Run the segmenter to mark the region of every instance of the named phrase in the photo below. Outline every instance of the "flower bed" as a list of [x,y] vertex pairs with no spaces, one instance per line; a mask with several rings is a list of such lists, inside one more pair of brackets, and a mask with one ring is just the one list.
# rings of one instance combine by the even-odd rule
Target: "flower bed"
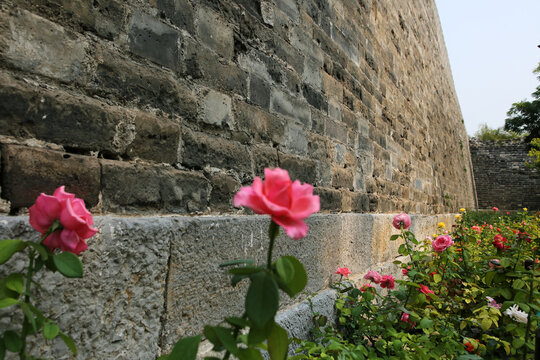
[[409,230],[410,220],[406,214],[396,216],[392,225],[400,230],[400,234],[391,236],[390,241],[402,240],[399,250],[400,255],[409,256],[409,262],[394,261],[402,267],[403,279],[398,281],[392,276],[369,271],[359,285],[347,279],[348,269],[340,268],[337,273],[342,277],[335,285],[341,295],[336,302],[337,320],[334,325],[326,317],[314,314],[314,341],[295,340],[299,345],[295,359],[329,358],[333,359],[495,359],[534,358],[534,332],[537,327],[539,306],[537,249],[539,232],[539,215],[531,215],[526,211],[503,215],[495,208],[489,213],[468,212],[463,209],[452,232],[445,231],[445,224],[439,224],[440,233],[419,242]]

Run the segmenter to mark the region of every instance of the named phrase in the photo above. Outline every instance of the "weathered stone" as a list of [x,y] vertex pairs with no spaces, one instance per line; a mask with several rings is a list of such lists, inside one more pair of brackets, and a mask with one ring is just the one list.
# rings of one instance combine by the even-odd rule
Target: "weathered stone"
[[197,29],[199,37],[203,43],[220,55],[227,59],[231,59],[234,54],[234,50],[233,33],[231,27],[227,25],[227,23],[220,18],[218,14],[206,8],[200,7],[197,13]]
[[256,146],[253,150],[254,171],[254,175],[262,178],[264,175],[264,168],[272,168],[279,167],[278,151],[272,147],[264,146]]
[[89,64],[90,60],[87,54],[88,42],[83,38],[66,30],[61,26],[33,14],[25,10],[16,10],[9,12],[4,9],[0,9],[0,57],[12,66],[26,72],[38,74],[57,79],[63,82],[72,82],[83,84],[87,81],[90,70]]
[[206,166],[210,166],[223,169],[233,169],[241,174],[242,178],[246,176],[251,177],[252,172],[251,165],[251,155],[247,148],[239,143],[220,138],[210,136],[203,133],[190,131],[184,128],[182,135],[183,144],[182,159],[182,164],[190,168],[201,169]]
[[158,9],[175,25],[181,28],[185,29],[192,34],[194,34],[194,12],[193,7],[188,0],[157,0],[156,4]]
[[233,207],[232,201],[235,193],[239,190],[240,186],[239,182],[232,177],[224,173],[218,173],[213,175],[210,179],[210,183],[212,188],[210,196],[210,202],[212,205],[212,210],[219,210],[230,211]]
[[179,145],[180,137],[180,128],[177,123],[166,119],[156,117],[146,113],[139,112],[135,114],[135,136],[125,154],[132,158],[139,158],[156,161],[156,162],[172,164],[178,162]]
[[232,107],[231,98],[224,94],[211,90],[204,95],[202,102],[202,121],[205,123],[222,127],[229,126],[227,127],[232,128]]
[[2,144],[2,197],[10,201],[12,211],[20,208],[32,206],[40,193],[52,194],[56,188],[65,185],[68,192],[74,193],[85,201],[88,209],[98,204],[98,198],[100,190],[100,168],[97,159],[93,157],[76,155],[49,150],[9,144]]
[[297,179],[301,181],[306,183],[313,184],[317,182],[317,170],[318,166],[316,161],[308,158],[282,154],[283,153],[279,153],[279,163],[281,168],[288,170],[290,176],[293,180]]
[[290,118],[295,119],[305,124],[310,126],[311,122],[311,112],[309,108],[308,104],[296,98],[291,96],[284,92],[274,89],[271,94],[271,98],[270,109],[272,112],[280,114]]
[[263,79],[258,76],[251,74],[250,77],[250,94],[249,98],[251,102],[258,105],[267,110],[269,109],[270,103],[270,88],[269,84],[264,81]]
[[235,119],[239,130],[249,133],[257,142],[261,139],[266,141],[271,140],[276,143],[280,143],[283,141],[285,132],[285,121],[273,115],[266,112],[255,106],[250,105],[242,101],[235,101]]
[[0,74],[0,80],[3,85],[0,89],[0,127],[6,135],[25,137],[33,137],[62,145],[66,147],[83,150],[105,152],[109,154],[122,154],[135,138],[135,132],[134,115],[122,108],[110,106],[91,98],[84,96],[75,96],[63,91],[43,89],[36,87],[31,87],[4,74]]
[[141,13],[135,13],[132,19],[129,36],[129,42],[130,50],[135,54],[148,59],[158,64],[174,70],[178,69],[179,65],[179,32],[173,28],[148,15]]

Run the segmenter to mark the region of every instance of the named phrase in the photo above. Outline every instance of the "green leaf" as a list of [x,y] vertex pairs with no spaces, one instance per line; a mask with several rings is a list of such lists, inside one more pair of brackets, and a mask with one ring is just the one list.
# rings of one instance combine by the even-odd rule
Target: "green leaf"
[[221,341],[216,333],[215,328],[214,326],[206,325],[204,328],[203,333],[206,338],[214,345],[214,350],[216,351],[220,351],[223,349],[223,345]]
[[234,275],[231,279],[231,286],[234,287],[242,280],[249,277],[249,275]]
[[46,322],[43,328],[43,335],[47,340],[51,340],[53,339],[59,334],[60,330],[58,325],[54,323],[50,322]]
[[63,252],[58,254],[53,255],[53,260],[56,267],[60,273],[69,278],[81,278],[83,275],[83,264],[78,256],[70,252]]
[[77,349],[75,344],[72,338],[68,335],[62,332],[59,332],[59,334],[61,338],[65,344],[73,354],[74,355],[76,356],[77,354]]
[[188,337],[180,339],[175,345],[171,353],[168,357],[168,360],[195,360],[197,355],[198,348],[201,340],[201,335],[196,336]]
[[163,355],[161,356],[156,360],[168,360],[168,355]]
[[260,272],[251,276],[251,283],[247,292],[245,304],[246,312],[250,320],[258,327],[262,327],[273,318],[277,311],[279,303],[279,298],[278,287],[273,277],[268,272]]
[[249,325],[247,321],[245,319],[237,317],[228,317],[224,320],[228,323],[234,326],[241,328],[247,327]]
[[42,245],[38,243],[30,241],[26,241],[25,244],[32,247],[33,248],[38,252],[42,260],[45,261],[48,259],[48,255],[49,253],[47,249]]
[[439,283],[442,279],[441,275],[437,273],[438,274],[434,274],[433,276],[433,280],[435,283]]
[[258,266],[247,266],[245,267],[240,267],[227,270],[230,274],[237,275],[249,275],[260,272],[265,268]]
[[238,352],[238,348],[236,342],[236,340],[231,333],[232,329],[216,326],[214,329],[215,333],[227,351],[236,356],[237,356]]
[[37,332],[37,328],[35,319],[33,314],[30,308],[28,303],[24,302],[21,302],[19,305],[25,316],[29,321],[32,326],[32,329],[35,331],[33,332]]
[[6,239],[1,241],[0,242],[0,264],[4,263],[12,257],[15,253],[23,250],[26,246],[25,242],[21,240],[17,239]]
[[524,339],[520,337],[517,337],[513,339],[512,344],[513,348],[519,348],[525,344],[525,340]]
[[249,331],[248,338],[248,344],[252,345],[256,344],[260,344],[262,342],[266,339],[267,339],[271,331],[272,331],[274,322],[273,321],[269,321],[262,327],[257,327],[256,325],[252,324]]
[[294,278],[294,267],[287,257],[279,257],[276,261],[275,265],[277,273],[282,281],[287,284]]
[[480,325],[483,331],[486,331],[491,327],[492,321],[490,318],[483,318],[480,323]]
[[419,324],[419,328],[424,329],[424,328],[428,328],[433,326],[434,321],[427,318],[423,318],[420,322]]
[[21,338],[16,332],[9,330],[4,333],[4,342],[7,350],[11,352],[17,353],[21,350],[23,346],[23,342]]
[[525,282],[523,280],[519,279],[515,279],[512,286],[515,289],[520,289],[524,287],[525,286]]
[[225,267],[235,265],[241,265],[245,264],[249,265],[253,265],[254,261],[250,259],[239,259],[237,260],[233,260],[227,261],[223,263],[219,264],[219,267]]
[[259,350],[257,349],[252,348],[249,348],[245,349],[239,349],[239,351],[238,356],[240,360],[262,360],[264,359]]
[[395,234],[390,237],[390,241],[394,241],[398,239],[400,236],[400,234]]
[[[288,264],[287,266],[292,266],[293,270],[292,272],[293,276],[289,281],[285,281],[280,275],[277,280],[280,288],[285,292],[292,298],[299,293],[304,289],[307,283],[307,274],[302,264],[299,260],[294,257],[290,256],[282,256],[276,261],[276,265],[280,260]],[[291,271],[290,269],[286,271]]]
[[485,280],[484,280],[486,285],[490,286],[491,285],[494,278],[497,273],[496,271],[489,271],[491,272],[487,272],[485,276]]
[[405,244],[401,244],[399,247],[398,252],[401,255],[408,255],[408,253],[407,248]]
[[5,299],[0,299],[0,309],[2,309],[19,303],[20,302],[16,299],[10,298],[3,298]]
[[284,329],[275,322],[272,330],[268,338],[268,351],[270,355],[270,360],[282,360],[286,359],[289,343],[288,335],[285,329]]
[[15,291],[16,293],[20,294],[23,292],[24,288],[24,276],[25,275],[16,273],[14,274],[10,274],[6,279],[6,287],[11,290]]
[[512,297],[512,293],[510,289],[508,288],[501,288],[499,293],[507,299],[511,299]]

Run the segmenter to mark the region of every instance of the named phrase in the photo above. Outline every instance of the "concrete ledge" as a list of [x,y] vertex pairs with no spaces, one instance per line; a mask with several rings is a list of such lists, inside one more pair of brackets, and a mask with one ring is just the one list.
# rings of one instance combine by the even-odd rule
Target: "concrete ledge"
[[[82,256],[85,267],[84,279],[66,279],[57,274],[46,274],[43,280],[44,287],[39,296],[39,308],[59,322],[61,329],[73,337],[79,349],[78,359],[154,359],[163,351],[168,351],[178,338],[200,333],[205,324],[216,324],[225,316],[240,315],[247,283],[240,283],[234,290],[229,284],[229,276],[217,265],[229,259],[250,258],[261,263],[265,261],[269,220],[268,216],[169,216],[135,217],[102,216],[94,218],[101,233],[88,241],[89,249]],[[299,258],[306,268],[309,278],[306,290],[293,300],[282,297],[282,311],[277,318],[294,336],[305,337],[311,325],[311,310],[305,301],[311,294],[320,293],[311,300],[325,312],[332,313],[333,291],[325,291],[330,283],[338,279],[333,273],[337,267],[348,266],[353,272],[353,276],[360,277],[369,269],[382,269],[393,272],[391,263],[397,255],[398,242],[388,242],[390,235],[397,232],[391,225],[393,215],[367,214],[319,214],[307,219],[310,230],[306,238],[299,241],[292,240],[281,232],[276,242],[275,256],[290,254]],[[28,226],[28,217],[0,217],[0,239],[11,238],[38,239],[37,233]],[[449,226],[455,218],[452,214],[434,216],[412,216],[413,224],[411,229],[420,239],[433,233],[438,222],[443,221]],[[64,360],[66,351],[62,343],[53,343],[52,349],[46,349],[39,355]],[[5,268],[22,270],[24,263],[20,258],[0,266],[0,274]],[[0,326],[4,328],[11,326],[11,318],[0,318]]]

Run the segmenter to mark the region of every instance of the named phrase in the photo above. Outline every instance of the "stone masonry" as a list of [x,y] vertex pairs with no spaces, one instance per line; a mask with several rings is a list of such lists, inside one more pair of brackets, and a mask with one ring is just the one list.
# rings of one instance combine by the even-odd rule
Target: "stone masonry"
[[525,164],[529,159],[527,145],[522,142],[505,142],[483,141],[473,138],[470,143],[472,159],[479,209],[491,209],[494,205],[502,210],[521,210],[525,207],[531,210],[540,210],[540,174]]
[[[474,207],[469,145],[457,99],[434,0],[3,0],[0,4],[0,213],[0,237],[36,238],[27,224],[27,209],[41,192],[50,193],[61,184],[81,198],[98,218],[99,233],[83,256],[86,272],[84,281],[62,283],[60,277],[50,276],[41,298],[45,307],[75,339],[80,348],[79,359],[152,359],[169,348],[179,336],[196,334],[206,322],[212,323],[237,310],[238,290],[229,288],[226,275],[215,266],[221,261],[241,256],[262,257],[268,219],[232,207],[233,193],[263,173],[265,166],[287,168],[292,178],[313,184],[321,200],[322,212],[307,221],[311,228],[307,238],[299,243],[281,237],[279,253],[292,252],[308,266],[308,291],[295,300],[306,300],[307,294],[325,290],[336,266],[349,266],[357,276],[369,268],[390,268],[397,250],[389,242],[391,214],[402,211],[413,214],[419,236],[431,234],[438,221],[450,221],[459,207]],[[66,349],[57,343],[43,353],[59,359]],[[288,314],[295,314],[294,302],[288,302]]]

